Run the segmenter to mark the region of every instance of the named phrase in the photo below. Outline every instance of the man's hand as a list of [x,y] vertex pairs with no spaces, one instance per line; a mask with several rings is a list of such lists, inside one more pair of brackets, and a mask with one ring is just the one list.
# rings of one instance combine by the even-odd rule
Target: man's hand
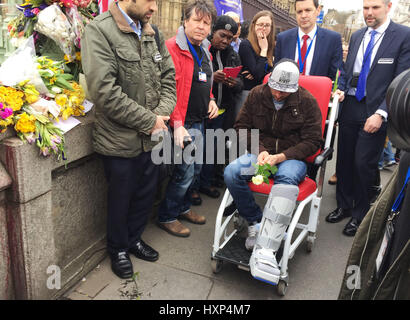
[[179,146],[183,149],[184,147],[184,138],[187,137],[189,138],[186,138],[190,141],[192,141],[192,140],[189,133],[188,132],[182,125],[174,130],[174,140],[175,144]]
[[213,119],[217,117],[218,117],[218,113],[219,109],[214,100],[211,100],[209,103],[208,113],[209,115],[209,119]]
[[368,133],[373,133],[377,132],[380,128],[383,122],[383,119],[381,115],[375,113],[367,119],[365,124],[363,130]]
[[263,165],[267,163],[272,166],[273,166],[286,160],[287,160],[285,154],[283,153],[271,155],[266,151],[264,151],[259,154],[257,164],[259,165]]
[[257,165],[262,165],[266,163],[265,159],[268,157],[269,157],[269,153],[266,151],[261,152],[258,156],[257,161]]
[[214,79],[215,82],[220,83],[225,81],[226,74],[221,70],[217,70],[213,75]]
[[151,130],[150,134],[151,134],[155,133],[159,131],[168,130],[168,128],[165,123],[165,121],[167,121],[171,118],[168,116],[163,116],[157,115],[156,117],[156,121],[154,126]]
[[332,99],[336,93],[337,94],[339,95],[339,102],[342,102],[344,100],[345,96],[344,91],[342,91],[338,89],[334,92],[332,92]]
[[224,82],[224,84],[231,88],[235,86],[236,86],[237,82],[237,80],[236,79],[231,77],[227,77]]

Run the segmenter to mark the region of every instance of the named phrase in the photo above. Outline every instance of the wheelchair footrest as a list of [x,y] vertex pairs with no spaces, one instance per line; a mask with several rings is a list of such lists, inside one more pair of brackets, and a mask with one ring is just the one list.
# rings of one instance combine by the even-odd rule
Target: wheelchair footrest
[[246,238],[238,236],[239,235],[234,235],[225,246],[221,249],[215,254],[215,258],[219,259],[238,265],[249,268],[249,260],[253,251],[248,251],[245,247],[245,242]]

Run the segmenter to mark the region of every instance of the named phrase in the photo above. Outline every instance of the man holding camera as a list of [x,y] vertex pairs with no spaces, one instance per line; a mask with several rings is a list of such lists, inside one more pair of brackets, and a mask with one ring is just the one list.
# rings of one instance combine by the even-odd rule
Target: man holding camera
[[338,180],[336,194],[338,207],[325,218],[327,222],[336,223],[350,216],[350,219],[342,233],[348,236],[354,236],[360,224],[370,207],[370,200],[372,196],[372,186],[376,179],[377,163],[385,141],[388,115],[385,96],[388,87],[392,80],[399,74],[410,67],[410,28],[395,23],[387,17],[392,5],[391,0],[363,0],[363,14],[367,27],[357,31],[352,36],[349,47],[345,70],[340,79],[339,86],[340,101],[344,101],[340,111],[339,122],[338,156],[336,170]]

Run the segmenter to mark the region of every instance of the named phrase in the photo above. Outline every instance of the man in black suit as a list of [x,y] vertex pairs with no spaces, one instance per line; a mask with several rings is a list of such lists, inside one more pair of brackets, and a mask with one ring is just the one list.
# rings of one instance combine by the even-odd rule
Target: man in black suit
[[351,218],[342,232],[348,236],[354,236],[360,223],[370,208],[370,200],[372,196],[372,186],[376,178],[378,159],[384,145],[386,134],[386,124],[388,117],[385,97],[388,86],[395,77],[410,67],[410,28],[395,23],[387,17],[392,5],[391,0],[363,0],[363,14],[367,27],[357,31],[352,35],[345,67],[339,82],[340,101],[344,101],[339,114],[339,129],[338,156],[336,170],[338,180],[336,194],[338,207],[326,217],[326,221],[333,223],[338,222],[349,216]]
[[299,26],[278,34],[274,53],[275,63],[284,58],[292,59],[299,64],[300,72],[305,75],[326,76],[333,80],[335,79],[337,69],[341,69],[343,64],[342,45],[341,35],[339,33],[326,29],[318,27],[316,23],[317,18],[320,13],[319,0],[295,0],[296,19]]

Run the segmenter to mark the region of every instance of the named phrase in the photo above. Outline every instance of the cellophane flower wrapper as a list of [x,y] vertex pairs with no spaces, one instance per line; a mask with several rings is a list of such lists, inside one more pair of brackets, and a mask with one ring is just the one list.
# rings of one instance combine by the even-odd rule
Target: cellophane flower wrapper
[[35,61],[36,57],[33,37],[31,35],[27,40],[4,61],[0,68],[0,81],[3,85],[12,87],[17,86],[20,82],[28,80],[28,83],[34,85],[37,90],[42,94],[48,94],[48,90],[43,81],[38,71],[36,62]]
[[75,34],[74,44],[79,48],[81,48],[81,42],[80,44],[81,37],[85,29],[81,14],[78,11],[76,6],[72,6],[71,8],[66,8],[65,12],[68,19],[72,26],[74,34]]
[[34,28],[37,31],[43,34],[56,42],[61,49],[68,57],[69,61],[73,61],[75,57],[75,52],[74,41],[76,36],[71,25],[66,16],[62,11],[58,5],[59,4],[54,3],[54,4],[41,11],[38,15],[38,20]]

